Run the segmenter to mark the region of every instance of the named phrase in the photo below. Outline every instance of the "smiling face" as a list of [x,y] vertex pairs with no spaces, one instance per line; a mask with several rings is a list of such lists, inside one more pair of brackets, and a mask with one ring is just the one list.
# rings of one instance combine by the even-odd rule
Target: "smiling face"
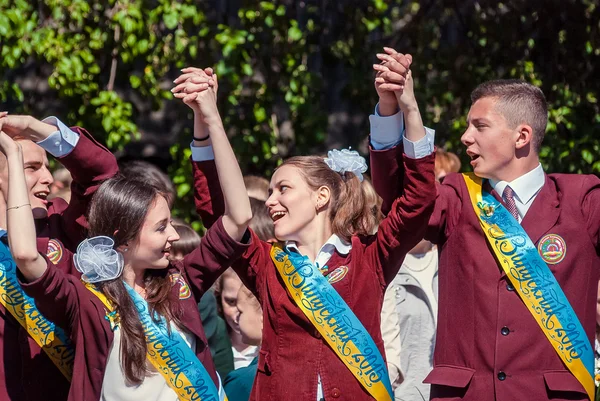
[[[47,209],[48,202],[47,197],[50,192],[50,186],[53,181],[52,175],[48,168],[48,161],[45,150],[30,140],[19,140],[23,150],[24,168],[26,183],[30,202],[34,217],[38,219],[47,217],[48,212]],[[2,162],[2,168],[0,180],[3,195],[7,200],[8,180],[8,171],[5,158]]]
[[467,120],[468,126],[461,138],[462,143],[467,147],[467,153],[471,159],[471,164],[477,176],[490,179],[511,181],[516,159],[516,144],[519,137],[518,131],[509,127],[505,118],[495,108],[497,99],[489,97],[485,97],[476,101],[470,109]]
[[169,263],[170,249],[173,242],[179,240],[179,235],[171,223],[171,216],[169,207],[166,199],[162,196],[157,196],[155,202],[153,202],[145,218],[141,229],[139,235],[133,243],[123,247],[129,249],[124,253],[125,263],[130,265],[134,270],[153,269],[159,269],[166,268]]
[[270,190],[271,194],[265,203],[268,209],[269,214],[274,222],[274,231],[276,238],[283,241],[290,240],[297,240],[303,231],[311,228],[315,221],[318,197],[318,192],[310,188],[298,168],[290,165],[283,165],[275,171],[272,177],[270,185]]

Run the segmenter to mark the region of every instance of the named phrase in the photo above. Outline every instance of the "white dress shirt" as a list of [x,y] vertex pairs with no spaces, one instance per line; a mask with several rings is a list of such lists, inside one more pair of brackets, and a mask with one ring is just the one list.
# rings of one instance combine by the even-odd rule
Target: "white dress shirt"
[[529,209],[535,198],[545,183],[545,175],[541,164],[538,164],[538,166],[532,170],[516,179],[511,182],[490,180],[490,183],[494,190],[502,197],[505,188],[510,185],[510,186],[514,192],[514,198],[519,217],[518,221],[521,222]]

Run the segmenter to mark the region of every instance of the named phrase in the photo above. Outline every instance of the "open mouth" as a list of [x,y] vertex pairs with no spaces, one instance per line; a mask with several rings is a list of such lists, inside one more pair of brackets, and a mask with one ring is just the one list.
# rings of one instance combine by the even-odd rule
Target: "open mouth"
[[274,222],[275,222],[283,217],[286,213],[287,212],[281,211],[278,211],[271,213],[271,217],[273,221]]
[[41,191],[33,194],[35,197],[39,199],[45,204],[47,203],[47,197],[49,193],[50,192],[45,191]]

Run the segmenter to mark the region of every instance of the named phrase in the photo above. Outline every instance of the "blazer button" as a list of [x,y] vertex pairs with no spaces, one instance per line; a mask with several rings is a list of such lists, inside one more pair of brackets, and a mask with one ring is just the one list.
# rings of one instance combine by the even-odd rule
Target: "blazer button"
[[506,289],[509,291],[513,291],[515,290],[514,286],[510,283],[509,282],[506,286]]
[[498,380],[503,381],[506,379],[506,374],[502,371],[500,371],[497,375]]
[[319,331],[317,330],[315,330],[314,334],[315,338],[320,339],[321,337],[321,335]]
[[508,327],[504,326],[505,327],[502,327],[500,331],[503,336],[505,336],[509,335],[510,331]]
[[337,388],[333,388],[331,392],[331,396],[334,398],[339,398],[341,394],[340,390]]

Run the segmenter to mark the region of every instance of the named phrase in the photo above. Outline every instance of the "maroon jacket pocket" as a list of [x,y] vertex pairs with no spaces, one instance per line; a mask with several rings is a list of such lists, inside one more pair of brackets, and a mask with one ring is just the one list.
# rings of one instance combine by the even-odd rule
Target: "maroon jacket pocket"
[[430,384],[461,388],[467,387],[471,380],[476,370],[470,368],[446,365],[436,365],[423,382]]
[[558,370],[556,371],[547,371],[543,373],[544,378],[546,385],[550,391],[563,391],[580,392],[586,394],[584,387],[582,385],[572,373],[566,370]]

